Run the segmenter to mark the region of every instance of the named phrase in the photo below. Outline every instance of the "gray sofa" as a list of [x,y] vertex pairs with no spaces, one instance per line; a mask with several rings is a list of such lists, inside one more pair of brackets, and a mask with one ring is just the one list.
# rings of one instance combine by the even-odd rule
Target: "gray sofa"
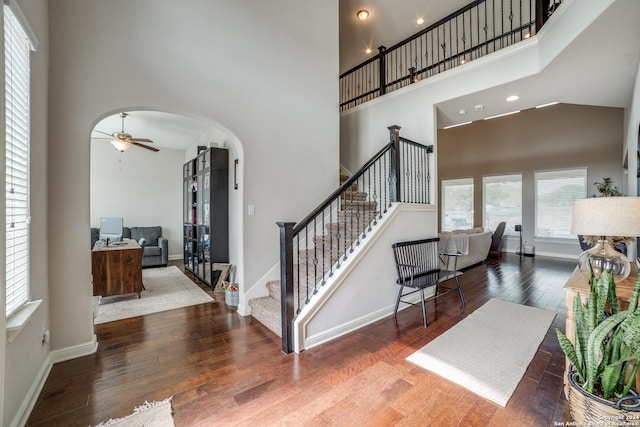
[[[143,251],[142,267],[166,266],[168,263],[168,239],[162,236],[162,228],[159,226],[150,226],[146,227],[123,227],[123,238],[130,238],[139,241],[142,237],[147,241]],[[91,228],[91,247],[92,249],[99,238],[99,228]]]

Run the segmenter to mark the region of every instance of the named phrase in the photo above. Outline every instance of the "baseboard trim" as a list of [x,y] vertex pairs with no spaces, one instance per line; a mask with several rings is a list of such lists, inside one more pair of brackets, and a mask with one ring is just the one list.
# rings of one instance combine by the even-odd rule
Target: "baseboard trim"
[[393,313],[393,306],[380,309],[359,318],[312,336],[305,337],[305,350],[325,343],[356,330],[381,319],[388,316]]
[[60,362],[92,354],[97,350],[98,343],[95,333],[90,342],[58,350],[51,351],[43,363],[38,373],[30,387],[17,413],[9,426],[12,427],[17,427],[26,425],[29,417],[42,390],[50,372],[54,364]]
[[89,355],[95,353],[97,349],[98,345],[97,338],[95,334],[94,334],[91,341],[86,343],[53,351],[49,354],[53,364]]
[[[305,350],[328,342],[382,319],[393,315],[394,305],[385,307],[354,320],[312,336],[307,336],[305,339]],[[418,304],[420,303],[420,298],[418,294],[407,298],[406,301]],[[398,310],[399,312],[405,309],[412,307],[411,305],[401,304]]]
[[30,387],[17,413],[12,421],[9,425],[11,427],[25,426],[31,413],[48,377],[53,365],[50,354],[49,354],[43,363],[36,377]]

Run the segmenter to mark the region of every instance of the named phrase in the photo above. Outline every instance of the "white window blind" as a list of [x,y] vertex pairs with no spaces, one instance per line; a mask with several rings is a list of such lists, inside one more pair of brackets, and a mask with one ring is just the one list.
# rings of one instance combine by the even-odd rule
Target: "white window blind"
[[462,178],[464,179],[443,180],[441,184],[442,188],[441,199],[442,207],[441,214],[442,212],[441,227],[442,231],[449,231],[461,229],[473,228],[473,178]]
[[483,177],[483,208],[484,228],[494,230],[500,222],[506,222],[505,234],[512,234],[516,232],[514,226],[522,223],[522,174],[514,174],[510,175],[490,176]]
[[9,316],[29,300],[29,225],[30,221],[29,200],[29,175],[30,83],[30,63],[29,58],[31,47],[29,40],[22,26],[10,8],[5,5],[4,12],[5,59],[5,81],[6,191],[6,316]]
[[538,172],[534,173],[536,197],[535,201],[536,205],[535,237],[570,238],[576,238],[571,233],[571,227],[573,204],[574,200],[586,197],[587,187],[586,183],[587,173],[586,169],[575,169],[571,170],[565,170]]

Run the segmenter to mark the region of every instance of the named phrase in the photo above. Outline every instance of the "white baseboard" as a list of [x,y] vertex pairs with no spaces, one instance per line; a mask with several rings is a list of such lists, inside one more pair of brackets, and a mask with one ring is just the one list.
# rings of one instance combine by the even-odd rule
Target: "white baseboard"
[[[394,305],[388,306],[354,320],[312,336],[307,336],[305,340],[305,350],[315,346],[323,344],[354,331],[367,325],[389,316],[393,315]],[[418,294],[407,297],[406,301],[412,302],[416,304],[420,304],[420,298]],[[399,312],[412,306],[405,304],[401,304],[398,309]]]
[[51,351],[43,363],[36,377],[30,387],[17,413],[11,423],[9,427],[17,427],[26,425],[29,417],[42,390],[50,372],[54,364],[60,362],[92,354],[97,350],[97,338],[94,334],[90,342],[63,349]]
[[35,379],[29,388],[27,393],[14,418],[9,425],[11,427],[25,426],[39,396],[47,379],[53,365],[50,354],[43,363]]
[[51,359],[53,364],[89,355],[95,353],[97,349],[98,345],[97,338],[95,334],[94,334],[91,341],[86,343],[53,351],[49,354]]

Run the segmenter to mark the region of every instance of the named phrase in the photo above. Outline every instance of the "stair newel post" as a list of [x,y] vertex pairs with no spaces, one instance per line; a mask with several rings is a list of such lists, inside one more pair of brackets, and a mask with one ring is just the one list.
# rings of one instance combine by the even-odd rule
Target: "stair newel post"
[[380,89],[379,87],[380,93],[379,91],[380,97],[386,93],[386,57],[385,53],[387,47],[383,46],[378,47],[379,53],[379,71],[378,69],[379,75],[379,79]]
[[549,8],[550,0],[536,0],[535,5],[536,20],[535,18],[536,26],[536,33],[538,33],[544,24],[545,24],[549,17]]
[[390,190],[390,202],[396,202],[400,201],[400,187],[401,183],[400,176],[400,139],[399,134],[400,126],[395,125],[388,127],[390,134],[390,141],[392,144],[390,162],[390,180],[389,184]]
[[282,345],[282,352],[286,354],[293,352],[293,334],[292,327],[294,315],[294,285],[293,266],[294,262],[293,257],[293,228],[296,223],[290,222],[277,222],[280,229],[280,261],[281,299]]

